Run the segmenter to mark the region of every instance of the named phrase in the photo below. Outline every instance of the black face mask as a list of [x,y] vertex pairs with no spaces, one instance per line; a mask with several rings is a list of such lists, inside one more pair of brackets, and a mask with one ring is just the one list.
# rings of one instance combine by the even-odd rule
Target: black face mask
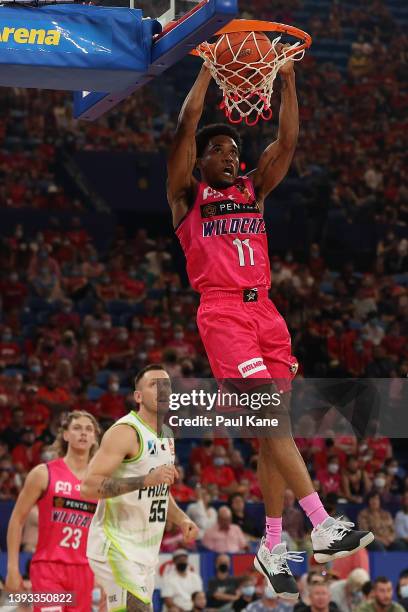
[[176,564],[176,567],[179,572],[184,572],[187,568],[188,564],[185,562],[181,562]]
[[228,572],[228,565],[225,563],[223,563],[218,565],[218,571],[223,573]]

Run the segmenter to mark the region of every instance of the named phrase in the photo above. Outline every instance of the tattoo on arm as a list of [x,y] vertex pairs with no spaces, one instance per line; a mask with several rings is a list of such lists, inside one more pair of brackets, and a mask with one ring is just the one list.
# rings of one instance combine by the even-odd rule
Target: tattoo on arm
[[146,604],[129,592],[127,592],[127,597],[126,608],[127,612],[151,612],[152,608],[150,604]]
[[139,476],[141,477],[121,478],[113,478],[107,477],[103,479],[98,489],[98,493],[101,498],[109,498],[121,495],[143,488],[145,485],[145,476]]

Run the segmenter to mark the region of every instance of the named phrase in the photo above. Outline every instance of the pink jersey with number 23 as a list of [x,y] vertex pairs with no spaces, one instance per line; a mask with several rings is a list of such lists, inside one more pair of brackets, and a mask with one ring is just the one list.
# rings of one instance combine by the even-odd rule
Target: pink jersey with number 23
[[47,463],[49,479],[47,490],[38,502],[39,514],[39,536],[37,548],[31,563],[38,561],[58,562],[68,564],[79,564],[88,565],[86,550],[88,531],[97,504],[96,500],[87,501],[80,498],[80,481],[72,472],[66,464],[64,459],[60,458]]

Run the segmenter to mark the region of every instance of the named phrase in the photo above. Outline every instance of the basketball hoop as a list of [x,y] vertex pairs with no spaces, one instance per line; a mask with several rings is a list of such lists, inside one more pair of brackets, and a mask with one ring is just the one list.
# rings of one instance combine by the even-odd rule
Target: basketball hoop
[[[245,118],[245,123],[250,126],[255,125],[261,118],[266,121],[272,118],[271,99],[275,79],[279,70],[289,58],[294,61],[299,61],[303,59],[306,48],[310,47],[312,40],[311,36],[298,28],[280,23],[241,19],[243,20],[234,20],[217,32],[218,40],[214,43],[204,42],[191,53],[199,56],[208,64],[211,74],[223,93],[223,100],[220,106],[230,122],[236,124],[241,123]],[[262,49],[257,32],[277,32],[281,35],[274,38],[266,51]],[[256,50],[257,57],[255,61],[245,62],[241,57],[244,53],[245,46],[249,46]],[[296,37],[297,41],[281,50],[280,44],[283,33]],[[220,48],[222,56],[227,49],[229,58],[227,62],[221,63],[218,56]],[[231,44],[232,35],[238,32],[245,34],[239,39],[239,43]],[[251,120],[250,116],[255,114],[255,118]]]

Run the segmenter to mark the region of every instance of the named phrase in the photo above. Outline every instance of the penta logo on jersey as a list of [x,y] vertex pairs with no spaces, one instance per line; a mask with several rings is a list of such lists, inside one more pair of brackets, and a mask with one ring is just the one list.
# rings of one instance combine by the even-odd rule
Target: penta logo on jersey
[[71,495],[72,491],[72,486],[70,482],[62,481],[57,481],[55,487],[55,493],[60,493],[66,495]]
[[245,378],[256,372],[261,371],[267,369],[263,361],[263,358],[259,357],[256,357],[252,359],[244,362],[238,365],[238,369],[242,377]]
[[61,34],[57,29],[39,29],[20,27],[16,28],[7,26],[0,27],[0,43],[6,43],[13,42],[19,44],[29,44],[53,46],[59,46]]

